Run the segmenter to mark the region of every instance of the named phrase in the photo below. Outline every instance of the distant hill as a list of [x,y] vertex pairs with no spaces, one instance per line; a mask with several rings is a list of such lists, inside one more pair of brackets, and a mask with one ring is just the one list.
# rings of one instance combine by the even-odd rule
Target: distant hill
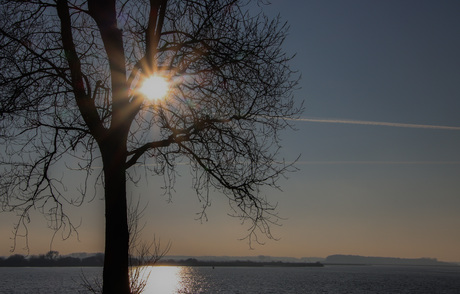
[[372,257],[353,255],[329,255],[324,261],[325,264],[347,264],[370,265],[410,265],[431,266],[440,265],[444,266],[448,265],[453,266],[457,264],[439,261],[435,258],[421,258],[413,259],[403,258],[381,257]]

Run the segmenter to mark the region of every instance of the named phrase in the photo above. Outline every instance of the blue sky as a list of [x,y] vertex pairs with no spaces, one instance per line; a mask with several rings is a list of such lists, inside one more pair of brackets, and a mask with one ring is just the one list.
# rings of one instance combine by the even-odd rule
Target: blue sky
[[[148,204],[144,219],[147,224],[145,232],[172,243],[170,254],[187,255],[224,255],[325,256],[336,253],[402,257],[433,257],[449,261],[460,261],[460,215],[460,129],[393,126],[361,123],[366,121],[406,124],[460,127],[460,1],[281,1],[273,0],[266,12],[271,15],[279,14],[290,23],[290,33],[285,45],[288,52],[297,54],[292,65],[303,75],[296,95],[297,101],[304,101],[306,108],[302,118],[318,120],[294,122],[297,130],[284,132],[282,156],[287,160],[294,160],[300,153],[299,170],[280,182],[284,191],[263,190],[269,198],[278,203],[280,215],[286,218],[280,227],[273,227],[274,236],[281,238],[249,251],[246,243],[237,239],[245,235],[245,229],[238,220],[228,217],[229,210],[225,198],[217,192],[212,193],[212,205],[208,211],[209,222],[194,221],[200,205],[193,193],[187,167],[182,168],[171,204],[161,194],[159,177],[132,189],[132,196]],[[56,240],[53,248],[63,253],[82,251],[102,251],[102,202],[97,199],[72,212],[77,222],[81,221],[79,242],[74,237],[64,242]],[[30,233],[31,254],[48,251],[52,233],[36,214]],[[0,216],[1,236],[8,236],[13,222],[12,215],[4,214]],[[7,255],[11,243],[5,238],[0,244],[0,254]]]

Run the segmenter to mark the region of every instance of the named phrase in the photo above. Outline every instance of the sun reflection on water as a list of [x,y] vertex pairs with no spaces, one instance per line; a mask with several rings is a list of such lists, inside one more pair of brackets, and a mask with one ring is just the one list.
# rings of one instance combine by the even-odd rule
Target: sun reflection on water
[[178,291],[181,287],[181,267],[171,266],[152,266],[144,268],[145,270],[151,272],[146,286],[143,293],[160,293],[169,294],[178,293]]

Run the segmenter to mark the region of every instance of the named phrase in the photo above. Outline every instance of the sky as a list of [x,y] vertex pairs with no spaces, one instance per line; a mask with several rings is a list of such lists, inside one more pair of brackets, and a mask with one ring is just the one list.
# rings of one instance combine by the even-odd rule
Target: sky
[[[277,240],[269,240],[250,249],[244,239],[246,228],[240,221],[227,215],[230,211],[224,196],[213,190],[207,221],[196,220],[201,205],[194,194],[187,166],[179,167],[180,174],[171,201],[161,193],[162,177],[151,178],[130,189],[130,195],[146,207],[143,220],[145,224],[144,235],[151,240],[153,236],[163,244],[172,243],[169,255],[192,255],[240,256],[261,255],[303,257],[323,257],[336,254],[413,258],[428,257],[460,262],[460,63],[460,2],[455,0],[429,1],[417,0],[351,1],[283,1],[275,0],[264,10],[271,16],[278,14],[290,24],[290,32],[285,44],[286,52],[297,54],[292,65],[303,76],[295,93],[296,101],[305,103],[305,111],[295,125],[297,131],[287,130],[282,136],[282,157],[289,161],[301,156],[297,164],[298,170],[279,182],[283,190],[262,190],[277,205],[282,224],[271,229]],[[29,254],[48,252],[52,238],[52,249],[64,254],[74,252],[103,252],[103,204],[98,194],[96,199],[68,212],[79,226],[79,235],[63,241],[46,227],[46,223],[38,213],[33,215],[29,230]],[[10,255],[12,230],[15,219],[13,214],[3,213],[0,217],[0,255]],[[19,238],[16,253],[24,254],[24,241]]]

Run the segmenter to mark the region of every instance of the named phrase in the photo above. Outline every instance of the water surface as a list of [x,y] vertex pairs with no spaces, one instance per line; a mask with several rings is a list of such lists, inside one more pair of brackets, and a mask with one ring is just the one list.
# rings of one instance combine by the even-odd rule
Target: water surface
[[[460,294],[460,267],[421,267],[399,266],[326,266],[321,268],[261,267],[197,267],[158,266],[144,268],[145,273],[150,272],[150,277],[144,293],[176,294],[181,293],[239,293],[243,294],[268,293],[391,293],[432,293],[441,294],[445,293]],[[81,286],[81,278],[82,272],[90,280],[101,277],[102,268],[0,268],[0,293],[86,293]]]

